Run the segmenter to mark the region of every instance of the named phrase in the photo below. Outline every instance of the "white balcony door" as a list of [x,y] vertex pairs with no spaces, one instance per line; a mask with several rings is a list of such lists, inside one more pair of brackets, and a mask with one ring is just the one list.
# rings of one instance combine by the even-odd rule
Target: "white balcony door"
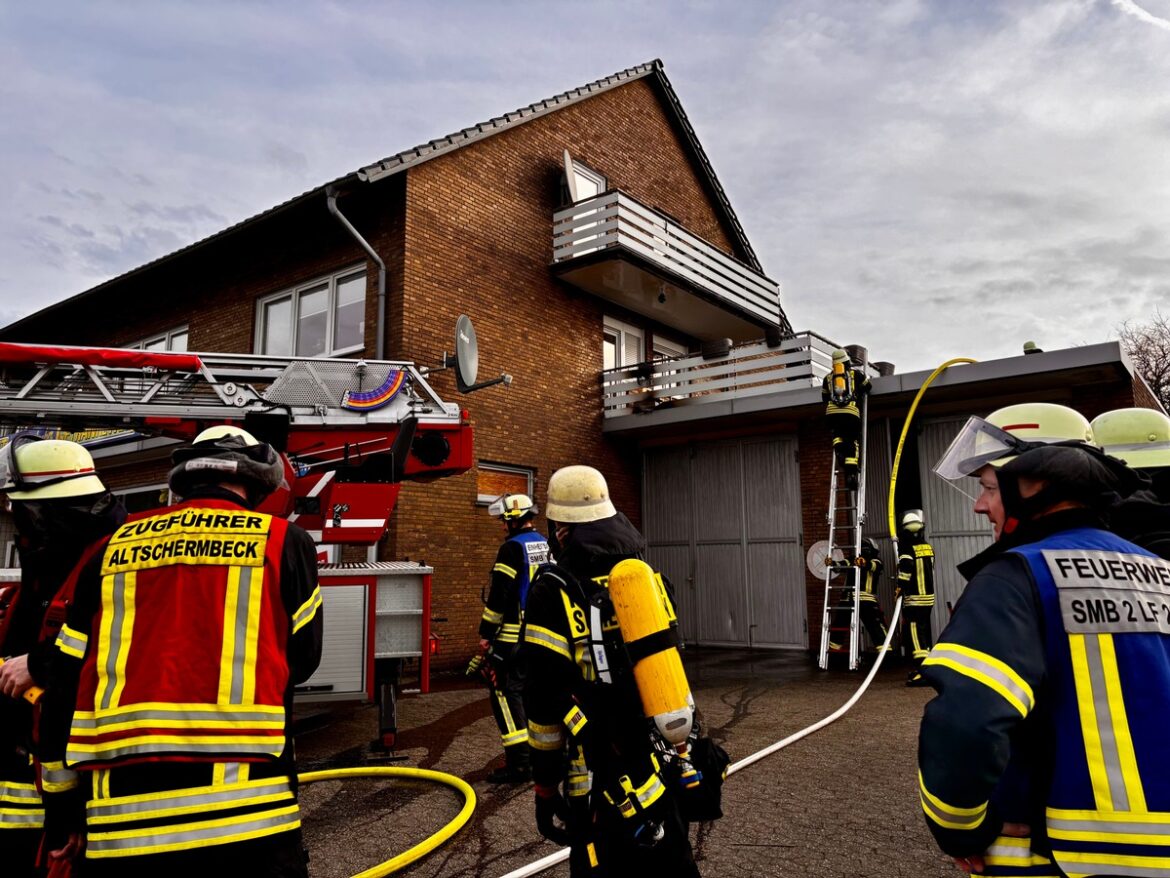
[[633,365],[644,360],[644,334],[640,328],[608,316],[604,319],[603,340],[603,369],[608,369]]

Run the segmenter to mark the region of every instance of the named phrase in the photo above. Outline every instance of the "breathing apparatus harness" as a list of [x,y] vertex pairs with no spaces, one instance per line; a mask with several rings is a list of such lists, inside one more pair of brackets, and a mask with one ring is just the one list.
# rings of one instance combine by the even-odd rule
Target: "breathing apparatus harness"
[[[599,702],[620,710],[641,722],[650,745],[648,774],[641,784],[625,773],[599,792],[609,806],[615,808],[639,845],[654,846],[664,837],[663,823],[653,807],[669,787],[674,789],[681,815],[688,821],[706,821],[721,818],[721,786],[729,759],[721,747],[703,736],[698,717],[694,717],[685,755],[664,739],[652,720],[642,716],[633,670],[638,661],[661,650],[679,647],[677,620],[666,630],[626,644],[622,636],[608,589],[608,575],[591,579],[597,587],[589,591],[572,573],[552,562],[539,567],[533,579],[548,577],[559,583],[572,636],[573,659],[581,673],[583,684],[573,697],[575,705],[565,718],[565,725],[573,739],[585,740],[588,717],[586,709]],[[670,595],[663,582],[663,593]]]

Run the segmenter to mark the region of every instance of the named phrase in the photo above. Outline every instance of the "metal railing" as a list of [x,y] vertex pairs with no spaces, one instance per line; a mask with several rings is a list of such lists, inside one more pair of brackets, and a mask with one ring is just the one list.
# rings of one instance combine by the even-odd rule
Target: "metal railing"
[[666,407],[690,406],[817,387],[832,367],[832,351],[839,346],[809,331],[784,338],[778,347],[770,347],[764,342],[755,342],[732,348],[727,356],[715,360],[692,355],[636,364],[607,370],[600,374],[604,416],[608,418],[645,413]]
[[691,285],[772,325],[781,320],[778,284],[752,268],[727,255],[665,216],[619,190],[611,190],[553,213],[553,264],[559,263],[610,248],[623,247],[653,265],[669,271]]

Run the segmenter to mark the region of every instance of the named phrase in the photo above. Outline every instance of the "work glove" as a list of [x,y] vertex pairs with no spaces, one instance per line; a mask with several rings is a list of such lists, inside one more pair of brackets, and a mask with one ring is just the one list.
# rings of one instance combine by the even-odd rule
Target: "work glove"
[[465,676],[474,677],[482,675],[482,670],[485,660],[485,655],[481,654],[476,654],[470,660],[465,672]]
[[543,837],[558,845],[565,846],[570,843],[569,820],[569,806],[556,787],[547,787],[536,785],[535,812],[537,828]]

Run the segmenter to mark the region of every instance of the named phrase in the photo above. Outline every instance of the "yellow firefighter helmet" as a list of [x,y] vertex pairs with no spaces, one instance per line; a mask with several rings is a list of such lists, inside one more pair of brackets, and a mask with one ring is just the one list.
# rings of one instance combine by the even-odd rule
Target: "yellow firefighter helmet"
[[89,451],[74,441],[44,439],[32,433],[20,433],[12,438],[4,450],[5,470],[0,488],[10,499],[24,501],[46,500],[82,496],[104,492],[106,488],[96,474],[93,460]]
[[1092,426],[1095,441],[1105,452],[1135,468],[1153,468],[1170,467],[1170,418],[1163,412],[1146,408],[1126,408],[1107,412],[1094,419]]
[[974,475],[986,465],[1001,466],[1033,445],[1072,442],[1093,445],[1093,432],[1089,421],[1077,411],[1065,406],[1048,403],[1023,403],[998,409],[985,418],[974,417],[970,418],[935,466],[934,471],[945,479],[951,480]]

